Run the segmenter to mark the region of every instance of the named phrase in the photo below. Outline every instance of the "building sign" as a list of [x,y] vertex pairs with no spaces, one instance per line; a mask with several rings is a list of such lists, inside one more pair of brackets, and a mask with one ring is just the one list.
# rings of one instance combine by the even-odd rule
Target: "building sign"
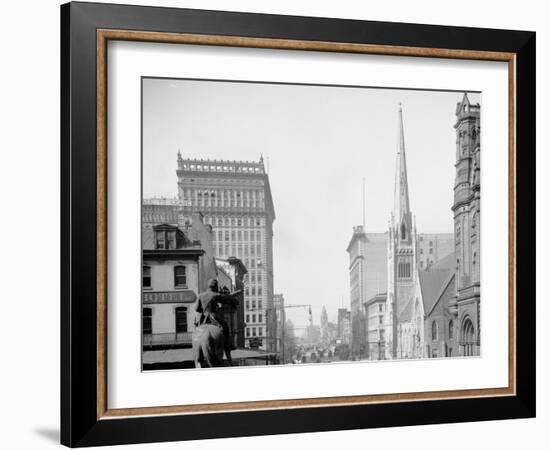
[[249,346],[250,348],[254,348],[256,349],[262,346],[262,339],[260,338],[251,338],[249,341]]
[[143,303],[146,304],[171,303],[191,303],[195,301],[197,297],[196,293],[192,290],[177,290],[179,291],[155,292],[143,292]]

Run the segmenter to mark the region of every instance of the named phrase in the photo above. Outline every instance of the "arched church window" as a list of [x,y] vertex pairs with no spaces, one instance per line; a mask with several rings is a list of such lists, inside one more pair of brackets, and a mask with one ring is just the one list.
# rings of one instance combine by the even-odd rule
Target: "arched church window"
[[471,321],[468,317],[464,322],[462,326],[462,341],[461,343],[464,347],[463,352],[464,356],[471,356],[475,354],[475,348],[474,350],[475,340],[475,331]]
[[438,331],[437,322],[434,320],[432,323],[432,341],[437,341],[438,337]]
[[449,339],[453,339],[454,337],[454,325],[453,320],[450,320],[449,323]]
[[406,228],[404,223],[402,223],[401,226],[401,240],[405,240],[406,238]]

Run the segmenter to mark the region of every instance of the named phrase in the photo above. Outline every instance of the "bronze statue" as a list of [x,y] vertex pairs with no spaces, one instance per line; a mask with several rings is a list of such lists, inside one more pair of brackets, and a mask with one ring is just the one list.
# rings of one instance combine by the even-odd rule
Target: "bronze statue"
[[218,282],[215,278],[208,281],[208,289],[204,292],[200,294],[195,305],[195,313],[196,311],[195,323],[196,327],[193,333],[192,342],[195,363],[195,367],[218,367],[223,366],[223,354],[225,353],[230,365],[232,365],[230,335],[228,326],[224,319],[221,309],[221,305],[228,304],[235,307],[237,301],[234,297],[242,291],[236,291],[232,293],[228,294],[225,288],[223,293],[219,293]]

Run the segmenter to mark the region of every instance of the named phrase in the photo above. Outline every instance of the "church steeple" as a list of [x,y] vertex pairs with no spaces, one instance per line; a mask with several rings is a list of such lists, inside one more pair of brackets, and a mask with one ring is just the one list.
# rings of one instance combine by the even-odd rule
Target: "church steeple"
[[412,224],[409,200],[408,184],[406,160],[404,132],[402,107],[400,102],[398,114],[398,145],[396,167],[394,193],[394,207],[393,216],[395,221],[394,224],[400,228],[398,230],[402,240],[409,236],[412,230]]

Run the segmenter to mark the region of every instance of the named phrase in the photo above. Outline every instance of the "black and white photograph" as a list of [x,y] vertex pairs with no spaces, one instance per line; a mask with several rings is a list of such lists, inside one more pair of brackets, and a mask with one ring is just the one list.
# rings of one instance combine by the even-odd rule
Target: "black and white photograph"
[[481,354],[480,217],[481,92],[412,89],[142,77],[142,299],[142,370],[154,370],[353,362],[357,363],[445,358],[477,357]]

